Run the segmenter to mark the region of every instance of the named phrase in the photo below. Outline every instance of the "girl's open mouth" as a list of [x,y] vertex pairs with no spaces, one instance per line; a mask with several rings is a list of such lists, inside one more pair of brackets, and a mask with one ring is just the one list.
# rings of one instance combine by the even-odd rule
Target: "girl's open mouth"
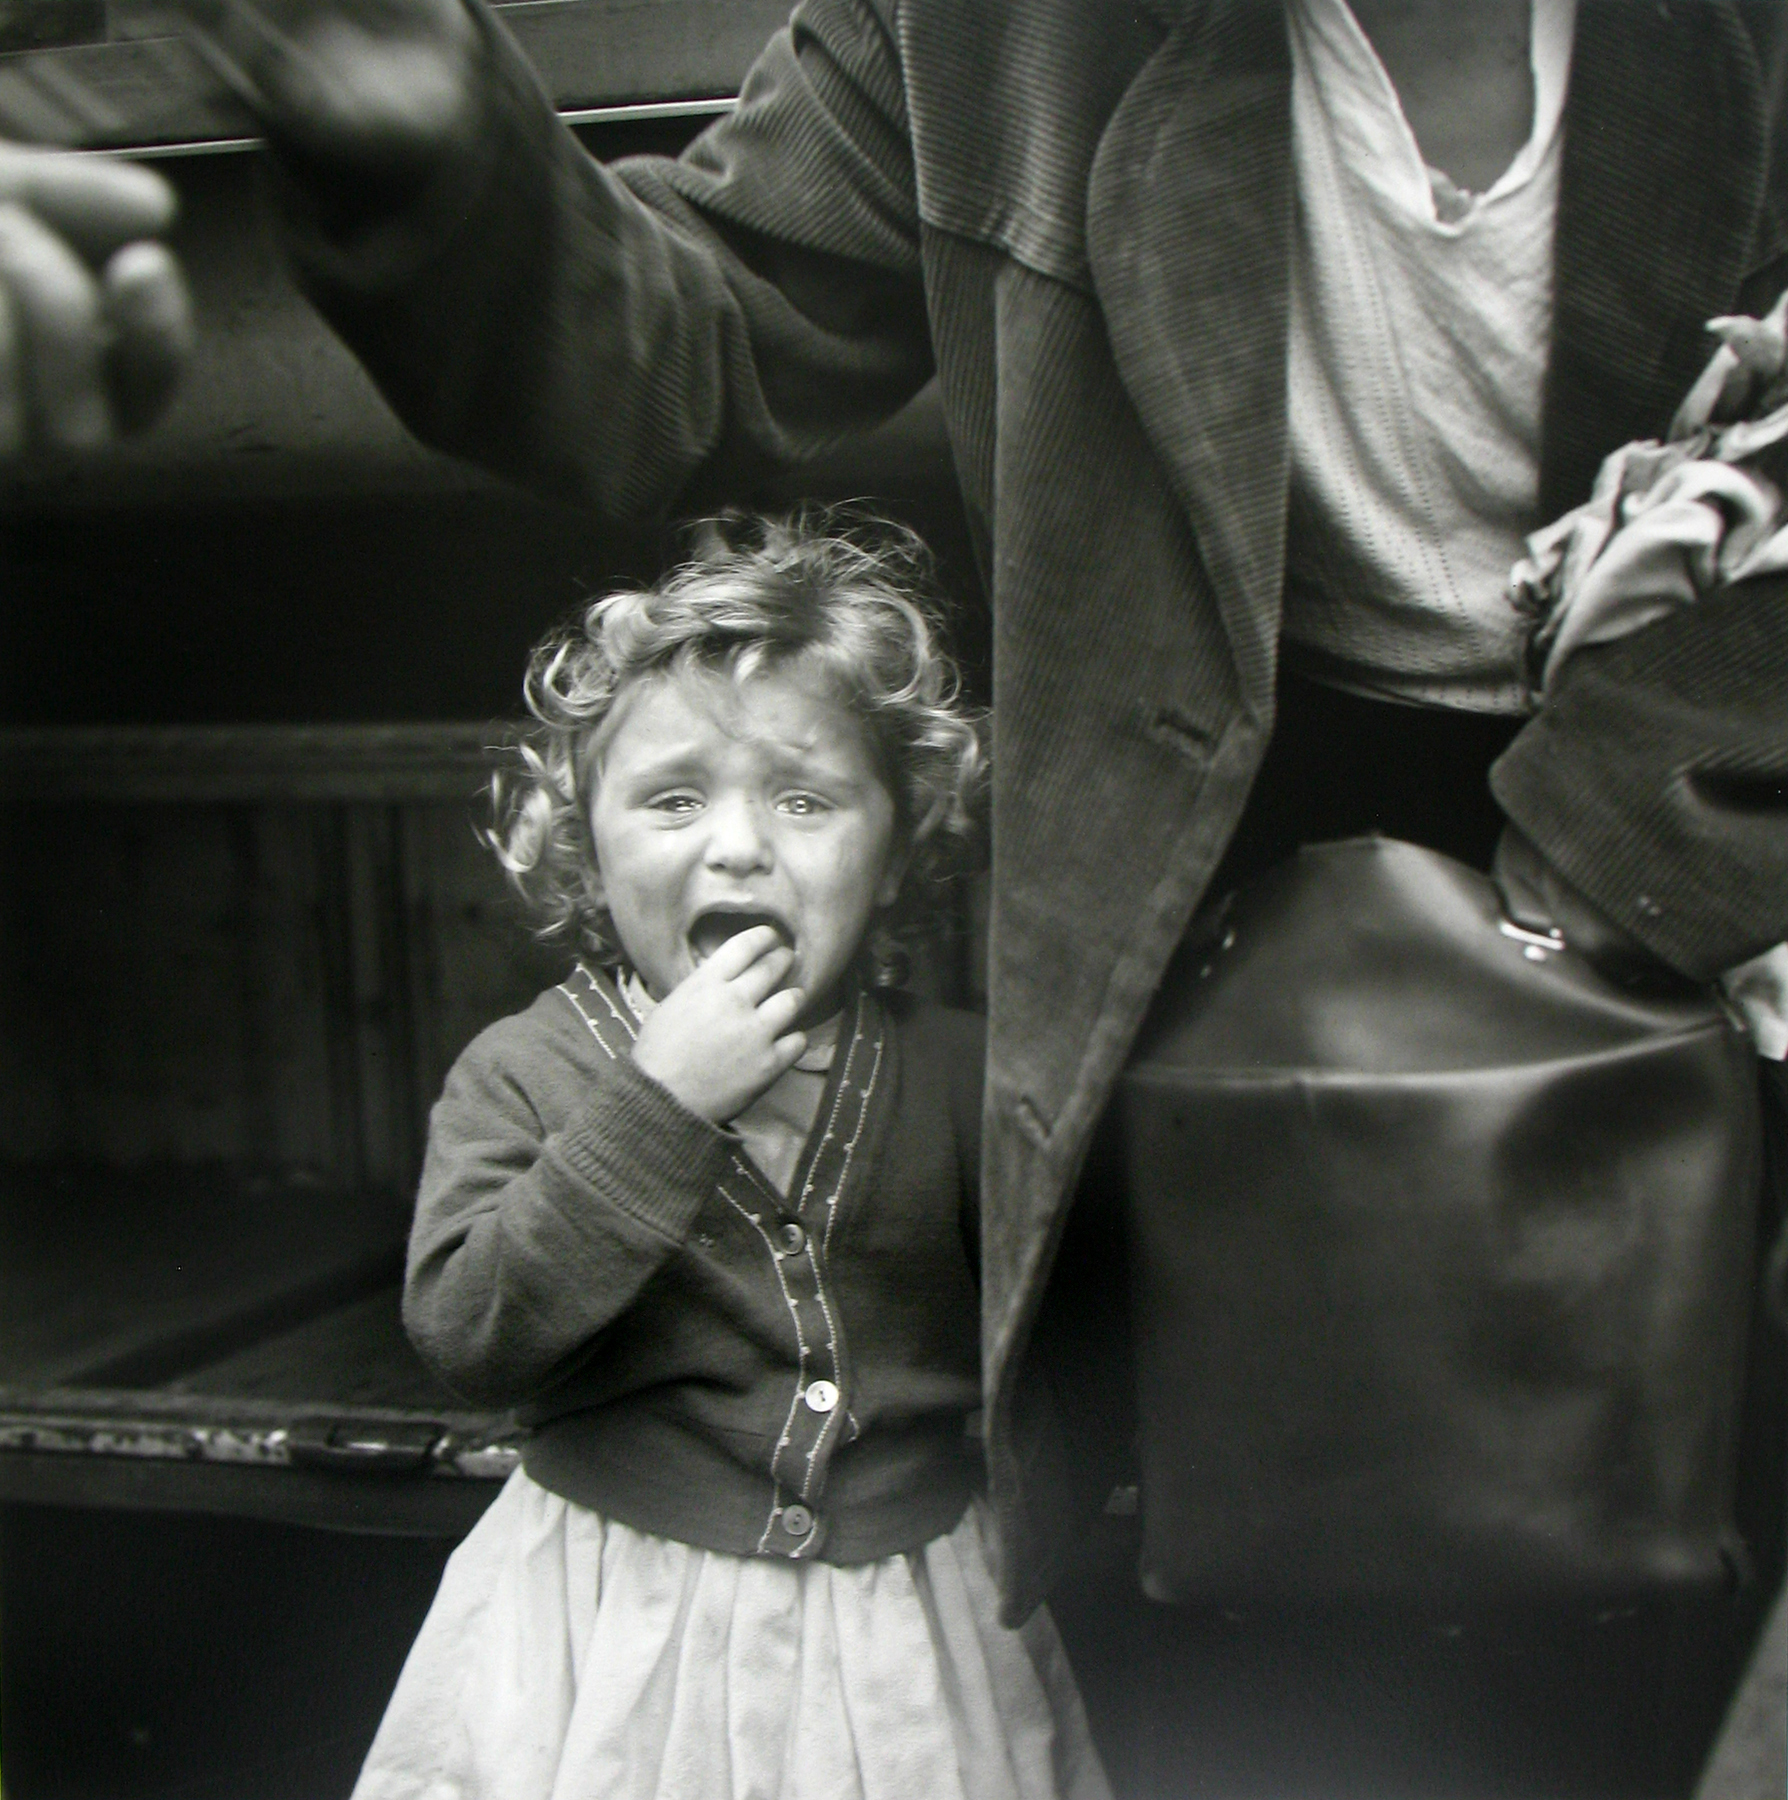
[[688,943],[696,965],[704,962],[729,939],[755,926],[770,926],[786,946],[793,947],[793,935],[782,920],[766,912],[753,910],[716,908],[699,914],[688,932]]

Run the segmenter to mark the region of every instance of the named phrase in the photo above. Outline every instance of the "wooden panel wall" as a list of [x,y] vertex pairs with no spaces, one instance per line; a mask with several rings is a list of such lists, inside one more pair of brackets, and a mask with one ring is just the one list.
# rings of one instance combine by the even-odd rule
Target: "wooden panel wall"
[[[406,1199],[418,1168],[427,1110],[452,1059],[477,1030],[558,978],[564,960],[531,943],[493,861],[476,839],[461,727],[399,733],[359,730],[10,734],[0,745],[0,777],[10,797],[0,809],[0,1140],[5,1160],[129,1167],[160,1163],[221,1163]],[[38,766],[60,739],[66,760],[57,780]],[[430,739],[453,747],[431,766],[417,756]],[[385,767],[366,751],[369,736],[382,741]],[[234,779],[220,751],[240,754]]]

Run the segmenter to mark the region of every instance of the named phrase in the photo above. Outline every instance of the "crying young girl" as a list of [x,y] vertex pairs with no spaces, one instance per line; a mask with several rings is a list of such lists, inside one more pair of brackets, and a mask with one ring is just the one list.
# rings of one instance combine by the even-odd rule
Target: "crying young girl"
[[409,1257],[405,1321],[425,1360],[467,1399],[518,1410],[531,1431],[520,1468],[451,1561],[362,1772],[358,1800],[645,1800],[649,1796],[895,1800],[1103,1800],[1108,1791],[1049,1615],[1001,1626],[977,1501],[979,1450],[964,1425],[980,1403],[976,1209],[983,1043],[979,1020],[879,986],[891,919],[910,912],[967,829],[982,753],[916,583],[924,555],[911,539],[759,519],[731,532],[653,589],[604,598],[535,652],[525,690],[535,722],[498,787],[496,849],[545,930],[582,953],[568,980],[481,1035],[455,1064],[435,1110]]

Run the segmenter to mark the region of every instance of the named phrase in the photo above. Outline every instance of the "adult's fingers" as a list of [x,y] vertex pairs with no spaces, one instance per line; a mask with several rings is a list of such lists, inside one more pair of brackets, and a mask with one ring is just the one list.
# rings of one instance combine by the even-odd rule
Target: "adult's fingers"
[[434,8],[405,31],[400,24],[382,34],[357,19],[323,17],[307,33],[305,53],[279,65],[280,109],[287,133],[295,141],[325,155],[349,154],[388,166],[423,165],[458,147],[469,132],[473,115],[469,24],[457,2],[450,8]]
[[112,340],[107,359],[108,386],[115,422],[122,432],[137,431],[152,421],[164,407],[192,350],[195,336],[190,298],[177,261],[161,244],[140,241],[120,249],[108,262],[102,276],[103,305]]
[[329,159],[397,167],[424,163],[458,145],[470,133],[473,110],[471,68],[477,35],[462,0],[175,0],[199,52],[262,119],[276,140]]
[[104,364],[107,337],[99,282],[67,244],[35,216],[16,204],[0,204],[0,285],[7,290],[12,318],[14,383],[24,398],[27,437],[40,436],[45,443],[60,448],[87,448],[104,442],[112,433]]
[[70,243],[77,253],[97,265],[126,243],[163,234],[173,222],[177,206],[171,187],[156,173],[129,162],[0,143],[0,206],[9,203],[35,214]]

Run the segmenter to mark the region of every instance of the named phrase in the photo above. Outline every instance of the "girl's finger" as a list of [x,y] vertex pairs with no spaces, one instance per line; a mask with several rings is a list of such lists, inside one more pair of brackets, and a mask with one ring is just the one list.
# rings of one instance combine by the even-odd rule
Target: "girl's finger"
[[782,939],[772,926],[758,925],[736,933],[719,945],[702,965],[702,969],[714,977],[726,981],[734,980],[769,952],[782,946]]
[[71,249],[32,214],[15,205],[0,205],[0,282],[9,291],[15,332],[14,362],[22,367],[28,429],[56,448],[87,448],[104,442],[112,435],[104,367],[106,335],[99,284]]
[[177,209],[173,191],[160,176],[136,164],[0,143],[0,204],[11,203],[34,213],[90,261],[100,262],[125,243],[160,235],[171,226]]
[[778,991],[761,1002],[757,1009],[760,1024],[769,1029],[775,1038],[780,1038],[793,1024],[805,1002],[805,994],[800,988],[787,988]]
[[757,1006],[781,986],[794,962],[794,953],[783,944],[779,942],[748,967],[733,983],[738,994],[752,1006]]
[[805,1033],[797,1031],[778,1037],[772,1045],[772,1052],[780,1074],[793,1066],[806,1049],[808,1040]]
[[107,264],[102,279],[103,303],[112,338],[107,370],[113,411],[120,430],[139,430],[159,414],[193,350],[195,337],[190,298],[177,262],[163,246],[155,243],[133,243],[116,253]]

